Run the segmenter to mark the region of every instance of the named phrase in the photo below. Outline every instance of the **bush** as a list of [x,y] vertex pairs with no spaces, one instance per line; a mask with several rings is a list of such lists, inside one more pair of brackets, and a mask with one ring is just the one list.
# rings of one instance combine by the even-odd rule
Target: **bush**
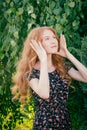
[[[0,1],[0,37],[0,69],[1,67],[0,76],[0,129],[7,130],[11,130],[16,129],[16,125],[19,121],[19,124],[23,122],[25,118],[25,114],[20,109],[20,103],[17,102],[15,103],[12,102],[12,97],[10,89],[11,88],[13,84],[12,82],[12,78],[16,70],[17,62],[19,59],[23,47],[23,43],[25,39],[25,38],[32,28],[39,26],[50,26],[56,29],[58,36],[62,33],[64,33],[67,40],[67,42],[70,52],[74,55],[86,65],[86,57],[87,49],[86,45],[87,41],[87,37],[83,37],[87,35],[87,22],[86,20],[87,14],[85,10],[87,9],[87,0],[67,0],[69,1],[63,0],[53,0],[55,1],[50,0],[44,1],[46,0],[21,0],[23,1],[16,0],[10,1],[12,0],[2,0],[4,1]],[[79,130],[83,129],[85,130],[87,125],[86,122],[85,114],[87,106],[86,99],[87,94],[86,85],[73,81],[73,85],[76,87],[76,91],[74,93],[70,93],[69,108],[70,110],[73,129],[77,130],[79,127]],[[32,108],[32,114],[34,110]],[[28,103],[28,107],[30,106]],[[79,109],[78,111],[76,110]]]

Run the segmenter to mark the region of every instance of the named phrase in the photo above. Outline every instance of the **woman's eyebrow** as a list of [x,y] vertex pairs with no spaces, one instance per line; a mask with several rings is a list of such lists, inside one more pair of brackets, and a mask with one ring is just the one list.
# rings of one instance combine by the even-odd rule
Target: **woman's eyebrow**
[[[44,35],[43,37],[45,38],[46,37],[51,37],[48,35]],[[52,35],[53,38],[55,35]]]
[[49,36],[43,36],[46,37],[51,37]]
[[44,36],[41,38],[49,38],[51,36]]

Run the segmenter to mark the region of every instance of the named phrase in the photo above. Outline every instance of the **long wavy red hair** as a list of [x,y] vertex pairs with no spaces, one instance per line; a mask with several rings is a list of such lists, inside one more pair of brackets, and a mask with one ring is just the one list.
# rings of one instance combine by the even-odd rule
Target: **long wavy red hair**
[[[38,27],[34,29],[29,33],[29,34],[26,39],[24,43],[23,51],[19,62],[18,61],[17,71],[13,78],[14,84],[14,86],[12,88],[12,92],[14,96],[13,100],[14,99],[19,98],[21,102],[24,102],[24,100],[27,96],[29,93],[29,83],[27,83],[26,76],[26,74],[31,72],[36,62],[39,60],[37,55],[30,45],[31,41],[31,39],[33,39],[37,41],[37,42],[40,41],[41,43],[43,31],[46,30],[51,30],[55,35],[58,41],[58,45],[59,43],[58,48],[59,46],[58,51],[60,48],[60,44],[59,39],[55,31],[55,30],[50,27]],[[69,78],[70,77],[66,77],[66,73],[63,63],[63,58],[61,56],[54,54],[52,56],[52,60],[53,64],[56,68],[61,74],[63,79],[65,76],[68,80]]]

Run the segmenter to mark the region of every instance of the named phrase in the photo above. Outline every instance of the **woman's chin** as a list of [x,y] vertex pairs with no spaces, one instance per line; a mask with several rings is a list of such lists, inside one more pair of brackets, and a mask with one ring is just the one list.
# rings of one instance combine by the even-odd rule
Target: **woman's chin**
[[51,52],[54,54],[58,52],[59,51],[56,49]]
[[52,49],[51,51],[47,52],[47,54],[55,54],[59,51],[56,49]]

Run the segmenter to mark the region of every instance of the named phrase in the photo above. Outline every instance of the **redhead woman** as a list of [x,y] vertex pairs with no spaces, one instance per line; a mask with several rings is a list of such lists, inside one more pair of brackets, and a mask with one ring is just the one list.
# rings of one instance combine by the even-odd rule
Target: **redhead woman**
[[[49,27],[40,27],[33,29],[29,34],[24,44],[24,46],[22,56],[19,62],[16,75],[15,74],[14,81],[15,85],[12,90],[16,98],[17,91],[19,91],[21,96],[20,99],[23,103],[23,99],[27,96],[29,91],[28,91],[30,88],[32,95],[33,95],[36,102],[36,109],[33,127],[33,130],[72,130],[69,114],[66,103],[68,98],[69,88],[71,78],[75,79],[75,80],[87,83],[87,68],[74,57],[68,50],[66,45],[66,41],[64,35],[61,35],[59,39],[55,31],[55,30]],[[65,57],[66,58],[76,67],[74,68],[70,65],[64,62]]]

